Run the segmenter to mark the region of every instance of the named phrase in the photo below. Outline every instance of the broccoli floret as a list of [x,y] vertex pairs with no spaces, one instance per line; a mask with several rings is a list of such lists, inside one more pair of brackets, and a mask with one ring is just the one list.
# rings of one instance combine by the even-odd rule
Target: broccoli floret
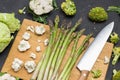
[[74,2],[70,0],[65,0],[67,1],[63,2],[62,1],[61,8],[65,14],[71,16],[75,15],[77,10],[76,11],[76,6]]
[[18,12],[20,14],[25,14],[24,10],[27,8],[25,6],[23,9],[19,9]]
[[113,32],[110,36],[110,40],[111,42],[116,44],[119,40],[119,37],[117,33]]
[[113,53],[114,57],[112,61],[112,65],[115,65],[120,57],[120,47],[114,47],[113,49]]
[[113,76],[112,80],[120,80],[120,70],[118,70],[118,71],[114,69],[113,72]]
[[99,78],[101,76],[102,72],[101,70],[92,70],[93,76],[93,78]]
[[100,22],[104,21],[108,19],[108,15],[104,8],[100,7],[94,7],[96,8],[92,8],[89,13],[88,15],[90,19],[91,20],[96,22]]

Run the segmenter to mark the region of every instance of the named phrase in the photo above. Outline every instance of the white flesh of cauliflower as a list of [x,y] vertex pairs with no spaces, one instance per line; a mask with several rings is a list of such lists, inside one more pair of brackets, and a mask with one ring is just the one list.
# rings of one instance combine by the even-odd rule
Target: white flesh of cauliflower
[[29,40],[30,38],[30,33],[26,32],[25,32],[22,37],[24,40]]
[[30,56],[31,58],[36,59],[36,54],[35,53],[31,53]]
[[52,0],[31,0],[29,4],[30,9],[37,15],[40,15],[48,13],[54,9],[52,5]]
[[12,69],[16,72],[20,70],[23,63],[24,62],[19,59],[17,58],[16,57],[12,63]]
[[45,32],[46,31],[43,25],[39,25],[41,26],[36,26],[35,29],[35,33],[38,35],[43,35]]
[[21,51],[25,51],[29,49],[30,47],[30,45],[28,41],[23,40],[19,42],[21,43],[18,45],[18,50]]
[[45,39],[44,42],[44,44],[46,47],[49,43],[49,39]]
[[27,61],[25,64],[25,68],[29,74],[30,73],[33,72],[35,70],[36,64],[34,61]]
[[0,80],[16,80],[16,78],[7,73],[5,74],[1,76],[0,75]]

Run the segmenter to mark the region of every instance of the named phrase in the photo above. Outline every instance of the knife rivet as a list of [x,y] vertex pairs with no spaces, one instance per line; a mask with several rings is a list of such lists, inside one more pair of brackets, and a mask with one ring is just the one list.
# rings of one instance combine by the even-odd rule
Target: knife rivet
[[83,76],[87,77],[86,76],[88,75],[84,73]]

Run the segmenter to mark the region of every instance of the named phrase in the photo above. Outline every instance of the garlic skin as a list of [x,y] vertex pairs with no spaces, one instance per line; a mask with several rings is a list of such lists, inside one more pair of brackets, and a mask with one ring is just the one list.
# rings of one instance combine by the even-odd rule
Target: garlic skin
[[31,47],[28,41],[22,40],[21,40],[18,46],[18,50],[22,52],[27,50]]
[[34,61],[27,61],[24,66],[28,73],[31,73],[35,70],[36,64]]
[[32,0],[29,2],[29,6],[32,11],[37,15],[40,15],[45,14],[51,12],[54,8],[53,7],[52,0]]
[[14,61],[12,63],[12,69],[16,72],[20,70],[23,63],[23,61],[17,58],[14,58]]
[[30,33],[26,32],[25,32],[22,37],[24,40],[29,40],[30,38]]
[[36,26],[35,29],[35,33],[38,35],[43,35],[44,34],[46,30],[43,25],[39,26]]

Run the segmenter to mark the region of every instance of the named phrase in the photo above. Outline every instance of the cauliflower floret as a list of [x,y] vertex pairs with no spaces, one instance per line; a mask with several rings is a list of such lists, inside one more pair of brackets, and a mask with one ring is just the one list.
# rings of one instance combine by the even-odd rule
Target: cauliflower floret
[[25,69],[27,69],[27,72],[30,73],[34,71],[36,66],[36,63],[33,61],[27,61],[25,64]]
[[30,56],[31,58],[36,59],[36,54],[35,53],[31,53]]
[[30,33],[26,32],[25,32],[22,37],[24,40],[29,40],[30,38]]
[[36,49],[37,52],[41,51],[41,47],[39,46],[37,46]]
[[23,40],[19,42],[21,43],[18,45],[18,50],[21,51],[25,51],[29,49],[30,47],[30,45],[28,41]]
[[54,9],[52,5],[52,0],[31,0],[29,4],[30,9],[37,15],[40,15],[48,13]]
[[34,33],[34,27],[32,26],[28,26],[27,29],[27,31],[30,31]]
[[35,28],[35,32],[37,35],[41,35],[45,33],[46,30],[45,29],[43,25],[39,26],[36,26]]
[[16,78],[7,73],[3,74],[5,75],[0,76],[0,80],[16,80]]
[[44,42],[44,44],[46,47],[49,43],[49,39],[45,39]]
[[16,72],[20,70],[23,63],[24,62],[19,59],[17,58],[16,57],[12,63],[12,69]]

